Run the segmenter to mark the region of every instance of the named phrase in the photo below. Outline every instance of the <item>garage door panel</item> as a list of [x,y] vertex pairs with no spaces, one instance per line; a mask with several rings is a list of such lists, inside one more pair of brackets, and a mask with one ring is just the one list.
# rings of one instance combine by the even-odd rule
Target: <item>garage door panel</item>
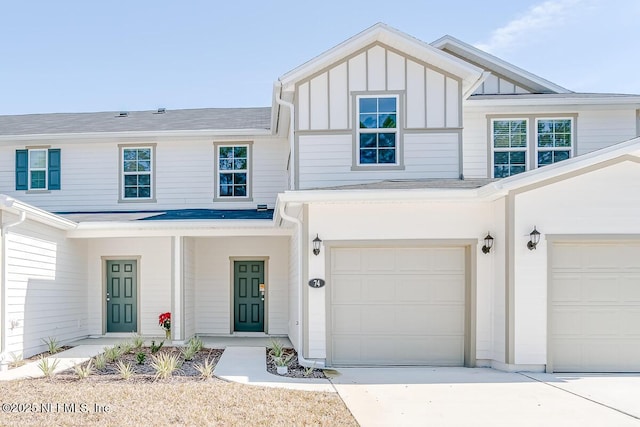
[[360,253],[363,261],[363,266],[366,270],[364,271],[368,273],[389,272],[394,272],[396,268],[395,255],[394,253],[384,249],[375,249]]
[[616,302],[618,299],[618,292],[617,288],[618,276],[614,274],[592,273],[583,275],[582,279],[583,287],[581,291],[583,301],[590,303],[610,302]]
[[334,251],[332,251],[331,262],[332,273],[357,273],[362,272],[360,252],[358,249],[341,249],[339,255]]
[[438,250],[434,250],[435,263],[434,267],[435,271],[441,272],[464,273],[465,267],[465,257],[464,252],[458,248],[445,248]]
[[334,302],[338,301],[341,303],[350,303],[359,302],[362,298],[362,281],[360,277],[356,276],[342,276],[334,275],[332,278],[332,290],[331,297]]
[[581,275],[573,273],[555,273],[552,278],[554,285],[552,291],[552,299],[559,302],[577,302],[581,301]]
[[630,274],[622,277],[620,277],[619,283],[619,290],[621,299],[627,302],[636,303],[640,303],[640,274]]
[[551,290],[551,320],[550,324],[552,361],[555,371],[582,372],[613,372],[640,371],[640,245],[636,242],[582,242],[554,244],[552,253]]
[[433,289],[433,301],[437,303],[444,302],[459,302],[464,300],[465,287],[464,276],[435,276],[429,284]]
[[335,334],[343,334],[356,332],[360,332],[362,329],[361,315],[360,310],[353,306],[347,305],[342,305],[332,307],[332,329]]
[[[332,276],[330,281],[331,307],[330,343],[331,363],[335,365],[428,365],[459,366],[464,363],[465,280],[464,248],[377,248],[343,249],[333,249],[331,259],[340,261],[340,270],[331,266]],[[347,258],[361,260],[359,274],[345,273],[346,268],[342,259],[343,252]],[[339,289],[342,285],[349,289]]]

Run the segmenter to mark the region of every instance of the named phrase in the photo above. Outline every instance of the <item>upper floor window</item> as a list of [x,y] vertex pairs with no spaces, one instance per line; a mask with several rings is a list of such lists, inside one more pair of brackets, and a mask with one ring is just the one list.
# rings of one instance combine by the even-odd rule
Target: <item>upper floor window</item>
[[135,147],[123,146],[121,149],[121,171],[122,177],[121,200],[150,200],[154,197],[153,185],[154,162],[153,159],[153,147],[149,146],[141,146]]
[[60,160],[61,160],[60,149],[37,148],[29,149],[16,150],[16,190],[60,190],[61,175]]
[[527,164],[526,160],[527,156],[527,120],[493,120],[493,173],[495,178],[501,178],[524,172],[526,169]]
[[537,119],[537,162],[538,166],[546,165],[570,158],[573,144],[572,131],[572,119]]
[[[527,170],[555,163],[572,157],[574,148],[574,118],[540,118],[531,117],[519,119],[492,119],[492,158],[493,176],[498,179],[521,173]],[[534,129],[529,129],[529,124],[532,120],[535,124]]]
[[357,116],[359,124],[357,131],[358,150],[358,165],[399,165],[398,152],[398,145],[399,141],[398,130],[398,96],[357,96]]
[[217,157],[216,163],[217,167],[217,197],[222,198],[250,198],[250,144],[241,144],[239,145],[216,145]]

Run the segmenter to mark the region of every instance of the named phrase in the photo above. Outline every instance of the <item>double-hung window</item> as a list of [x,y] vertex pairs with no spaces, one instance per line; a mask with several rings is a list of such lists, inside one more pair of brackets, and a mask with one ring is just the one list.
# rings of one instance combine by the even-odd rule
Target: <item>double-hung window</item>
[[122,200],[151,200],[153,196],[153,147],[147,146],[139,147],[121,147],[122,193]]
[[16,150],[16,190],[59,190],[61,185],[61,173],[60,162],[61,158],[60,149],[38,148],[26,149]]
[[527,167],[527,120],[521,119],[512,120],[510,119],[493,120],[492,127],[493,161],[493,174],[495,178],[502,178],[517,174],[525,171]]
[[357,130],[357,157],[359,166],[388,165],[399,165],[399,155],[398,148],[399,142],[398,119],[398,108],[399,100],[397,95],[375,96],[363,96],[357,96],[357,119],[359,124]]
[[538,167],[555,163],[570,158],[573,144],[572,131],[572,119],[545,119],[537,119],[537,163]]
[[[574,138],[574,118],[555,117],[551,118],[529,115],[522,118],[491,119],[492,149],[492,159],[493,177],[502,178],[521,173],[527,170],[552,164],[572,157],[575,143]],[[531,122],[533,128],[528,127]]]
[[217,197],[221,199],[241,198],[250,199],[250,165],[251,145],[247,144],[240,144],[238,145],[216,145],[217,185]]

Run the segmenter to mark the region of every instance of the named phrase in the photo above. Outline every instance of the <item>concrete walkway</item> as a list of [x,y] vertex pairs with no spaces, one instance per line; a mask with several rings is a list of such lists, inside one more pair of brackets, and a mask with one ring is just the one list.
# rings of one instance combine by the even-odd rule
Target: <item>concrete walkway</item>
[[[57,373],[64,371],[77,365],[85,362],[104,351],[104,345],[81,345],[61,352],[49,357],[50,363],[54,363],[57,359],[58,364],[53,372]],[[43,372],[38,368],[40,361],[29,362],[22,366],[2,372],[0,372],[0,381],[7,381],[21,379],[44,377]]]
[[230,381],[259,386],[284,388],[300,390],[323,392],[335,392],[335,390],[329,381],[325,379],[320,379],[290,378],[271,374],[267,372],[265,352],[267,347],[236,347],[228,346],[225,350],[215,367],[214,374],[218,377]]

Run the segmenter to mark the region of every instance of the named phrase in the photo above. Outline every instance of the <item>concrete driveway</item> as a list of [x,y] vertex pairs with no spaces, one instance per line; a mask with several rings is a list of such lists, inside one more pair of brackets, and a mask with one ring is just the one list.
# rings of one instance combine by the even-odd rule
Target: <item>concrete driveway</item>
[[338,392],[361,426],[519,426],[564,426],[640,426],[640,375],[610,374],[591,375],[508,373],[490,369],[474,368],[339,368],[339,375],[331,380]]

